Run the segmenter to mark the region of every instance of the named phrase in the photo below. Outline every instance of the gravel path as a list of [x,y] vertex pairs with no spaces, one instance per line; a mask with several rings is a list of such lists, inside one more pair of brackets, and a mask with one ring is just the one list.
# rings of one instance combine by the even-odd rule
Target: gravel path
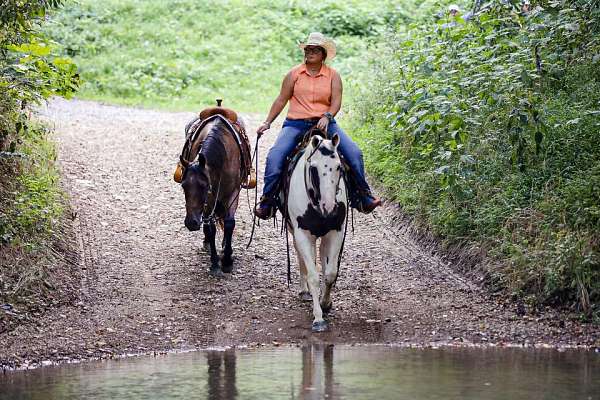
[[[55,125],[64,184],[72,198],[83,277],[79,302],[49,311],[41,318],[0,336],[0,366],[32,366],[56,361],[112,357],[125,354],[236,345],[275,345],[317,340],[339,343],[390,343],[412,345],[451,344],[542,345],[549,346],[600,345],[600,328],[559,318],[554,314],[520,317],[514,304],[492,297],[453,270],[395,227],[386,224],[394,215],[393,207],[383,207],[370,215],[355,214],[355,233],[349,233],[339,279],[333,294],[332,330],[328,333],[311,334],[311,306],[297,300],[298,276],[294,253],[292,287],[287,288],[285,239],[272,225],[263,223],[257,230],[251,249],[245,250],[253,223],[244,192],[238,214],[234,241],[235,273],[221,280],[208,276],[209,254],[202,247],[202,235],[184,228],[184,198],[180,188],[171,177],[183,140],[183,128],[193,113],[172,113],[104,105],[93,102],[56,99],[42,114]],[[261,162],[279,130],[275,126],[260,143]],[[247,116],[251,142],[260,116]]]

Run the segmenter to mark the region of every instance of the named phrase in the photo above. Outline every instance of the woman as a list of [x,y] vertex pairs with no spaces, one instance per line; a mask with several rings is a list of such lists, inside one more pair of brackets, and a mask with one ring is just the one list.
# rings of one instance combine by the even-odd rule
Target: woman
[[336,49],[334,42],[324,37],[321,33],[315,32],[310,34],[306,43],[300,44],[300,48],[304,50],[304,63],[292,68],[284,78],[280,93],[273,103],[266,120],[256,129],[259,137],[267,130],[289,101],[290,103],[287,116],[282,129],[267,156],[262,197],[254,212],[261,219],[269,219],[273,214],[279,179],[287,157],[301,140],[306,132],[316,124],[318,128],[328,133],[330,138],[336,132],[340,138],[338,149],[353,170],[360,195],[358,209],[367,214],[381,204],[380,199],[373,197],[365,177],[362,153],[358,147],[337,124],[334,117],[340,110],[342,99],[342,81],[337,71],[323,63],[335,57]]

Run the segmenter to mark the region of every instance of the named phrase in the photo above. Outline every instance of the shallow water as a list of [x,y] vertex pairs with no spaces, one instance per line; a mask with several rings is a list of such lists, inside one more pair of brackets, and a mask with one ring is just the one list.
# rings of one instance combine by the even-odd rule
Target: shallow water
[[600,399],[600,353],[570,350],[563,352],[551,350],[495,349],[414,349],[380,346],[351,347],[314,344],[298,348],[251,350],[219,350],[105,361],[8,373],[0,377],[0,399],[235,399],[508,399]]

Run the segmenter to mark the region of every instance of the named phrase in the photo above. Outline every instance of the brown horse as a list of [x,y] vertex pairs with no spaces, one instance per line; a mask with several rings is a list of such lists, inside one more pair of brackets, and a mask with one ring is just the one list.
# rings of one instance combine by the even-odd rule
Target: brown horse
[[[195,136],[199,140],[189,141],[180,158],[183,169],[181,184],[185,194],[186,208],[185,226],[191,231],[196,231],[203,227],[204,235],[204,244],[210,246],[211,258],[210,274],[220,275],[224,272],[231,273],[233,264],[232,253],[232,237],[235,224],[235,215],[238,205],[240,186],[242,182],[241,155],[239,146],[231,131],[231,126],[220,115],[210,119]],[[222,222],[224,231],[222,260],[219,260],[215,242],[217,221]],[[243,129],[243,121],[237,122]]]

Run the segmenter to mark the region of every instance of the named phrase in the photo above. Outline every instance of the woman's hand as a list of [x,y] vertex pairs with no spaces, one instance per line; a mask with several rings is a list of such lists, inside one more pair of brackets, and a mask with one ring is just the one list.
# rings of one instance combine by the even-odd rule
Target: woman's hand
[[329,119],[326,117],[324,116],[320,118],[317,124],[317,128],[324,132],[325,133],[327,133],[328,123],[329,125]]
[[261,137],[264,132],[270,128],[270,123],[266,121],[259,126],[256,132],[258,137]]

